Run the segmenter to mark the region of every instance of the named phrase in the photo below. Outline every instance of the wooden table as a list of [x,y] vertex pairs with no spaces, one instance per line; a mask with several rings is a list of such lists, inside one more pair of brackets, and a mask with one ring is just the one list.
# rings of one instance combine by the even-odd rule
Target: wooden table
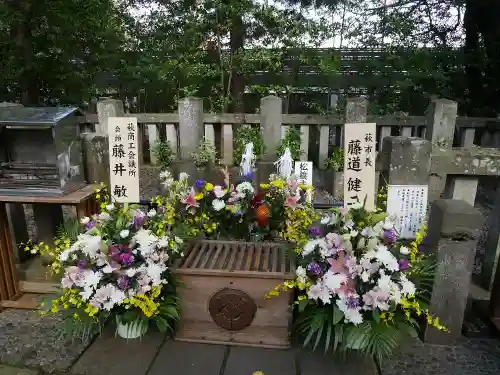
[[7,212],[7,204],[32,204],[36,222],[37,222],[38,240],[47,243],[51,243],[55,235],[55,228],[62,220],[62,214],[61,205],[75,206],[78,219],[98,212],[98,207],[95,197],[95,191],[101,187],[97,185],[89,185],[72,193],[59,197],[25,196],[0,196],[0,311],[4,308],[26,308],[30,309],[37,308],[37,303],[33,300],[22,299],[24,293],[54,293],[55,289],[54,283],[34,283],[19,281],[15,258],[15,251],[12,236],[12,229],[9,224]]

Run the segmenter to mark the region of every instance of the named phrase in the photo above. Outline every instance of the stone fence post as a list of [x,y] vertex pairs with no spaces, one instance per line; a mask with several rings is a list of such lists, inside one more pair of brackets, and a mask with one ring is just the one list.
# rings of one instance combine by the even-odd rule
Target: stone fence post
[[191,97],[180,99],[178,108],[179,120],[179,142],[180,148],[178,156],[181,161],[189,160],[191,154],[197,151],[200,142],[204,136],[203,109],[203,102],[201,98]]
[[94,184],[104,183],[109,187],[109,156],[108,135],[99,133],[82,133],[83,154],[86,178],[89,183]]
[[107,134],[108,132],[107,125],[108,127],[108,121],[107,121],[109,117],[123,117],[125,114],[123,105],[122,101],[115,99],[108,98],[104,98],[97,102],[97,112],[98,122],[95,129],[96,133]]
[[[458,107],[457,102],[446,99],[432,99],[426,112],[427,126],[423,137],[432,143],[433,148],[433,152],[438,152],[441,150],[448,150],[452,148],[454,138]],[[447,185],[447,174],[440,174],[438,175],[431,175],[429,183],[429,199],[431,202],[441,197]],[[460,190],[462,182],[460,181],[455,182],[453,177],[450,177],[448,184],[452,184],[451,191]],[[449,195],[446,197],[457,199],[464,199],[460,196]],[[463,182],[466,184],[469,182]]]
[[378,157],[379,169],[381,171],[379,185],[427,185],[429,182],[431,147],[430,141],[415,137],[389,136],[384,138],[382,149]]
[[425,251],[435,255],[436,261],[436,272],[430,300],[429,312],[434,316],[439,317],[442,324],[446,326],[450,331],[449,333],[440,331],[427,325],[424,332],[424,341],[433,344],[449,345],[454,343],[461,335],[462,326],[470,287],[474,259],[482,218],[481,213],[467,202],[461,200],[441,199],[431,204],[428,228],[429,232],[426,241]]
[[281,139],[282,115],[282,99],[276,96],[267,96],[260,99],[260,125],[265,145],[265,150],[264,161],[268,162],[272,161],[274,162],[277,158],[276,153],[279,147]]

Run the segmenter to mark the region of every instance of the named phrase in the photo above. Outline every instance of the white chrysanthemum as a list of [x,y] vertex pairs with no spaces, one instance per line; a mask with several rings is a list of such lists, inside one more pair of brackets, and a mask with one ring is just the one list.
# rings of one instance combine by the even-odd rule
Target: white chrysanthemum
[[152,286],[159,286],[163,283],[162,274],[162,273],[166,271],[167,267],[163,264],[151,263],[149,264],[148,264],[146,269],[146,273],[149,278],[151,278],[151,282]]
[[169,243],[170,237],[168,236],[163,236],[165,237],[161,237],[158,242],[158,247],[161,248],[167,248],[169,247]]
[[311,286],[308,291],[308,298],[315,301],[319,300],[325,304],[329,304],[331,301],[331,296],[330,292],[321,282],[317,282],[316,284],[311,285]]
[[148,211],[147,216],[151,218],[152,217],[156,216],[157,215],[157,211],[154,209],[152,209]]
[[90,218],[88,217],[84,217],[80,220],[81,224],[85,225],[89,223],[90,222]]
[[130,233],[130,231],[126,229],[125,229],[121,231],[120,232],[119,234],[122,239],[124,239],[128,237]]
[[401,246],[399,250],[402,255],[408,255],[410,251],[409,252],[409,248],[405,246]]
[[106,212],[101,212],[103,213],[100,213],[97,217],[98,220],[102,221],[106,221],[110,219],[111,218],[110,214]]
[[107,211],[111,211],[115,209],[115,208],[114,204],[110,204],[105,207]]
[[397,260],[395,256],[389,251],[387,247],[383,245],[379,245],[377,248],[376,257],[375,257],[386,269],[390,271],[395,272],[399,270],[399,265]]
[[299,265],[296,269],[296,276],[299,277],[305,277],[306,275],[306,269],[304,267],[300,266]]
[[304,247],[302,251],[302,255],[305,256],[310,255],[308,254],[312,253],[319,245],[320,251],[325,252],[325,253],[330,251],[326,245],[324,238],[317,238],[319,239],[314,239],[309,241]]
[[251,183],[246,181],[244,181],[236,186],[236,192],[238,193],[246,196],[248,194],[253,194],[254,190],[254,189]]
[[342,285],[343,283],[347,282],[346,275],[342,274],[334,274],[333,272],[329,271],[328,270],[323,277],[323,283],[330,291],[334,292],[339,289]]
[[414,296],[416,292],[416,288],[414,284],[414,283],[407,279],[407,277],[403,274],[401,274],[400,277],[401,290],[401,294],[405,296]]
[[179,175],[179,181],[183,181],[188,179],[189,177],[189,175],[187,173],[183,172],[182,171]]
[[138,244],[137,250],[146,258],[153,250],[157,246],[158,242],[158,237],[152,234],[150,230],[141,229],[134,235],[133,240]]
[[224,201],[220,199],[214,199],[212,202],[213,209],[216,211],[219,211],[223,209],[226,205]]

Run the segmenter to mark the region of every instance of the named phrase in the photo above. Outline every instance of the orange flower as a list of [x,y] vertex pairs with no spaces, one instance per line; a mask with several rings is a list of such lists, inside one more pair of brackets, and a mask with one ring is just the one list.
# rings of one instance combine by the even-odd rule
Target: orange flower
[[266,204],[262,204],[257,207],[255,211],[256,215],[256,219],[257,223],[261,226],[266,226],[268,222],[270,214],[269,206]]

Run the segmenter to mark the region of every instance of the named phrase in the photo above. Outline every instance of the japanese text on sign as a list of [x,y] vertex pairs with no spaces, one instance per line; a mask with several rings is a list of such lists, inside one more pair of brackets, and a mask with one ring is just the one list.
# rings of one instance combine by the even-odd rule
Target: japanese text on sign
[[139,176],[138,153],[138,130],[136,118],[114,117],[110,117],[108,120],[110,175],[110,191],[113,202],[122,203],[139,203]]
[[[313,163],[308,161],[295,161],[295,174],[297,178],[298,183],[310,186],[314,185],[313,184]],[[307,197],[309,201],[312,199],[310,191]]]
[[396,220],[395,226],[401,238],[406,239],[414,239],[419,229],[424,223],[427,213],[428,185],[389,185],[387,197],[387,213]]
[[358,123],[356,124],[346,124],[344,127],[344,205],[348,206],[355,203],[364,203],[366,198],[366,209],[373,209],[375,206],[375,147],[376,123]]

